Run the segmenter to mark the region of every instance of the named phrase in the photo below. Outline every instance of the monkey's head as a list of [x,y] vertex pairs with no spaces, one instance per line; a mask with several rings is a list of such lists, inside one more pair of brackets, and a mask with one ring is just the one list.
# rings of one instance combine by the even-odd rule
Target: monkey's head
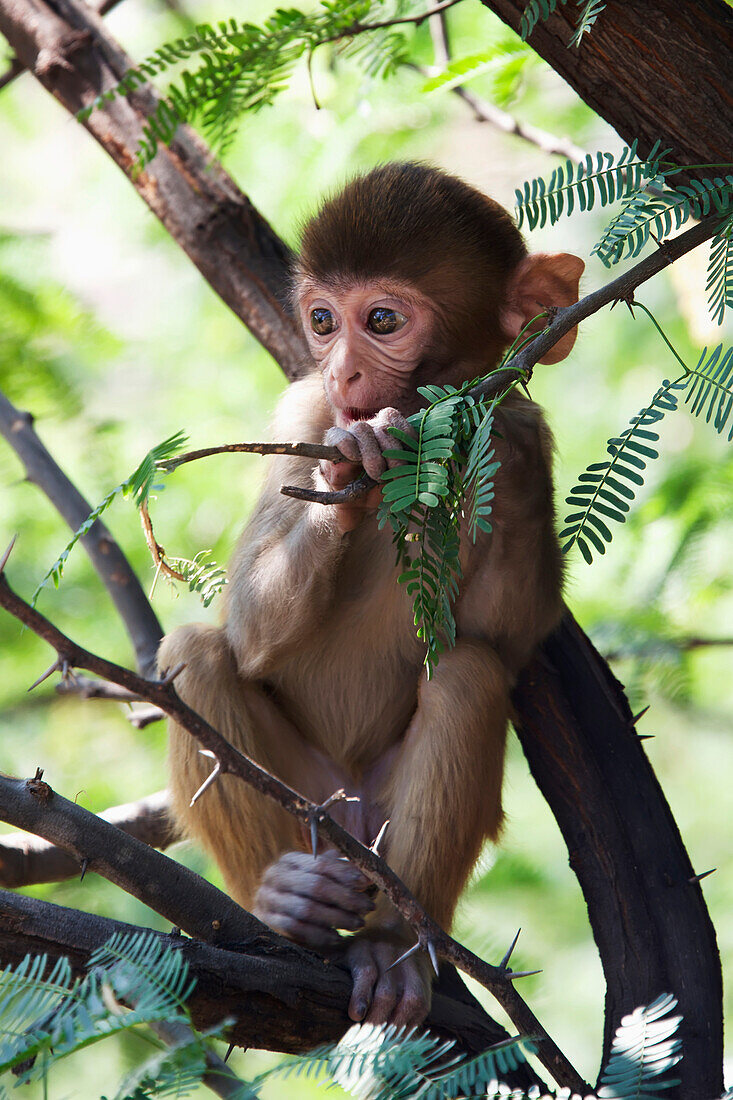
[[[521,236],[506,209],[464,182],[438,169],[408,162],[385,165],[353,180],[338,195],[326,201],[303,231],[296,286],[298,306],[311,353],[323,372],[326,391],[341,427],[354,420],[368,419],[389,405],[408,415],[422,404],[416,387],[431,382],[457,384],[495,367],[503,349],[517,336],[525,324],[548,306],[566,305],[576,301],[584,262],[568,254],[528,254]],[[568,354],[575,340],[575,330],[561,338],[542,362],[557,362]]]

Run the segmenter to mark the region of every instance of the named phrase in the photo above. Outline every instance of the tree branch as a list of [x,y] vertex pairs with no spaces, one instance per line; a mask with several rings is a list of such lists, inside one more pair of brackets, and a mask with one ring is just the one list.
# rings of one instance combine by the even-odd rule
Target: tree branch
[[[188,126],[180,125],[171,147],[162,146],[151,165],[136,173],[136,155],[144,124],[160,102],[160,96],[148,85],[95,111],[83,125],[123,170],[134,187],[213,287],[292,378],[297,376],[309,361],[304,340],[286,302],[290,252],[220,166],[214,162],[204,144]],[[77,113],[119,82],[133,63],[107,32],[100,17],[79,0],[37,0],[33,4],[18,0],[0,0],[0,28],[18,57],[71,113]]]
[[[15,889],[43,883],[64,881],[79,876],[81,868],[79,859],[66,849],[53,842],[27,832],[0,835],[0,887]],[[171,816],[168,791],[160,791],[135,802],[113,807],[97,815],[104,821],[152,848],[165,849],[180,838]]]
[[[103,522],[97,520],[81,541],[125,626],[134,648],[137,666],[144,675],[154,674],[157,649],[162,635],[162,629],[138,580],[119,546]],[[0,393],[0,432],[15,452],[24,467],[26,479],[40,488],[72,530],[77,530],[93,510],[50,455],[34,430],[32,415],[15,408],[5,396]]]
[[[589,35],[584,36],[580,49],[567,48],[577,19],[576,5],[558,6],[548,20],[539,20],[528,40],[533,49],[555,69],[594,111],[607,121],[628,145],[637,138],[642,155],[647,154],[657,140],[672,148],[676,159],[684,164],[729,162],[733,141],[733,24],[730,7],[722,0],[697,0],[693,3],[681,3],[677,0],[656,0],[652,3],[630,4],[623,0],[609,0]],[[483,4],[517,32],[527,0],[482,0]]]
[[[512,982],[519,975],[502,966],[492,966],[455,941],[433,921],[383,859],[360,843],[332,819],[323,807],[313,803],[244,756],[179,698],[172,685],[177,669],[160,681],[147,681],[130,671],[90,652],[75,643],[13,592],[8,583],[3,569],[0,573],[0,604],[56,650],[59,668],[81,668],[95,673],[134,692],[158,706],[190,733],[213,755],[220,773],[236,775],[330,842],[357,866],[382,890],[414,930],[422,947],[436,953],[487,988],[500,1003],[521,1033],[535,1037],[538,1058],[560,1085],[581,1093],[588,1090],[587,1085],[547,1033],[537,1018],[513,987]],[[118,863],[110,863],[104,848],[94,858],[95,862],[117,876],[121,874]],[[210,936],[211,919],[201,917],[198,904],[194,919]],[[82,860],[84,855],[78,835],[71,850]],[[174,901],[164,896],[158,904],[165,907],[167,917]],[[163,856],[148,849],[146,859],[165,860]],[[131,892],[140,891],[139,883],[131,883]],[[184,912],[178,915],[191,922],[192,917]],[[89,814],[98,830],[101,822]],[[184,926],[177,917],[170,917],[176,922]]]
[[192,936],[210,943],[256,942],[274,935],[267,927],[206,880],[115,825],[56,793],[43,778],[41,769],[35,779],[23,780],[0,776],[0,813],[2,820],[61,847],[76,860],[78,871],[94,870]]
[[[353,981],[344,968],[309,951],[284,950],[273,934],[270,942],[239,944],[232,951],[184,937],[154,933],[183,954],[197,983],[188,1003],[196,1027],[202,1031],[216,1026],[227,1016],[235,1020],[227,1036],[234,1045],[302,1054],[318,1045],[338,1041],[351,1022],[346,1014]],[[141,930],[135,926],[0,890],[0,941],[3,965],[17,965],[28,952],[48,955],[51,962],[60,956],[68,957],[77,973],[83,973],[90,954],[117,932],[130,934]],[[457,1051],[470,1057],[507,1038],[506,1030],[490,1018],[459,980],[452,967],[442,967],[427,1024],[432,1032],[457,1043]],[[526,1088],[540,1082],[529,1066],[521,1066],[511,1083]]]

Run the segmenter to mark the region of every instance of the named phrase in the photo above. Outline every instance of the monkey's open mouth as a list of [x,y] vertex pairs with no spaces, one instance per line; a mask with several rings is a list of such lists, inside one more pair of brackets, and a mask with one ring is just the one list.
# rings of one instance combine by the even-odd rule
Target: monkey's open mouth
[[347,420],[351,421],[368,420],[376,416],[380,409],[362,409],[354,407],[348,407],[343,410],[343,414]]

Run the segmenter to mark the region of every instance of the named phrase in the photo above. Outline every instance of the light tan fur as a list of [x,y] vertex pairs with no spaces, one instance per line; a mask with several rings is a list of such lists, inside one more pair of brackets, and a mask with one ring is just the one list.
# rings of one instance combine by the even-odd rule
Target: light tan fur
[[[261,499],[233,557],[224,628],[188,626],[165,638],[160,655],[161,669],[187,662],[176,686],[183,698],[240,749],[310,797],[321,801],[340,785],[358,793],[367,782],[377,804],[350,811],[348,822],[369,843],[384,817],[390,819],[384,851],[392,866],[437,920],[449,926],[457,900],[485,837],[496,837],[501,821],[501,783],[510,687],[515,674],[559,616],[559,561],[553,534],[549,468],[549,435],[537,407],[519,398],[500,414],[497,451],[502,460],[491,537],[481,535],[474,547],[464,538],[465,580],[456,608],[459,642],[441,658],[432,681],[426,681],[407,592],[398,584],[391,535],[367,521],[346,536],[339,533],[326,507],[283,498],[278,491],[282,483],[310,484],[314,472],[306,459],[274,459]],[[171,783],[176,813],[219,861],[233,897],[249,906],[263,869],[283,852],[307,845],[289,817],[236,779],[224,777],[191,809],[188,801],[211,767],[188,733],[173,725],[170,741]],[[290,386],[276,418],[275,438],[319,439],[330,417],[319,374]],[[389,772],[378,766],[391,748]]]

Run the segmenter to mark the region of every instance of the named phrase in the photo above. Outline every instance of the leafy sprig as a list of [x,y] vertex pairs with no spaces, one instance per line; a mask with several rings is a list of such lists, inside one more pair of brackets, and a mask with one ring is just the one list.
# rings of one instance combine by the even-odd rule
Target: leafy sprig
[[[529,0],[522,14],[520,22],[520,36],[524,41],[531,34],[538,22],[546,20],[550,15],[556,11],[558,4],[565,5],[568,0]],[[579,47],[585,34],[589,32],[599,16],[606,6],[606,0],[576,0],[578,6],[583,8],[577,19],[575,30],[568,45]]]
[[[279,8],[259,26],[232,18],[215,26],[200,23],[190,34],[161,46],[138,65],[127,71],[118,84],[103,93],[77,115],[83,121],[94,109],[128,93],[183,62],[198,60],[198,68],[185,68],[173,82],[144,126],[137,157],[137,168],[145,167],[154,157],[160,144],[170,144],[180,122],[198,124],[218,155],[223,156],[231,146],[243,115],[267,107],[287,85],[297,61],[328,43],[339,43],[340,53],[361,55],[361,64],[370,75],[390,75],[405,56],[405,39],[400,30],[384,26],[390,17],[399,18],[405,6],[404,0],[323,0],[312,13],[292,8]],[[379,25],[371,29],[366,21],[376,9],[380,13]]]
[[612,542],[612,531],[606,520],[624,523],[637,491],[644,483],[644,472],[648,463],[659,456],[654,445],[659,439],[658,432],[651,430],[667,413],[677,410],[682,393],[692,414],[712,424],[721,435],[729,424],[728,441],[733,439],[733,347],[724,352],[720,344],[708,355],[707,347],[703,349],[696,367],[687,368],[673,381],[665,380],[649,404],[630,421],[631,427],[606,442],[610,460],[589,465],[570,491],[566,501],[573,509],[565,518],[565,527],[559,534],[566,554],[576,542],[586,562],[592,563],[594,552],[605,554],[605,544]]
[[53,580],[54,587],[58,588],[69,554],[81,538],[89,532],[93,525],[107,510],[118,496],[131,496],[136,506],[146,503],[152,490],[160,490],[164,487],[155,481],[161,476],[158,464],[164,462],[172,457],[185,446],[187,438],[184,432],[179,431],[150,450],[130,476],[110,491],[76,530],[64,549],[39,583],[31,599],[31,606],[35,606],[41,592],[49,580]]

